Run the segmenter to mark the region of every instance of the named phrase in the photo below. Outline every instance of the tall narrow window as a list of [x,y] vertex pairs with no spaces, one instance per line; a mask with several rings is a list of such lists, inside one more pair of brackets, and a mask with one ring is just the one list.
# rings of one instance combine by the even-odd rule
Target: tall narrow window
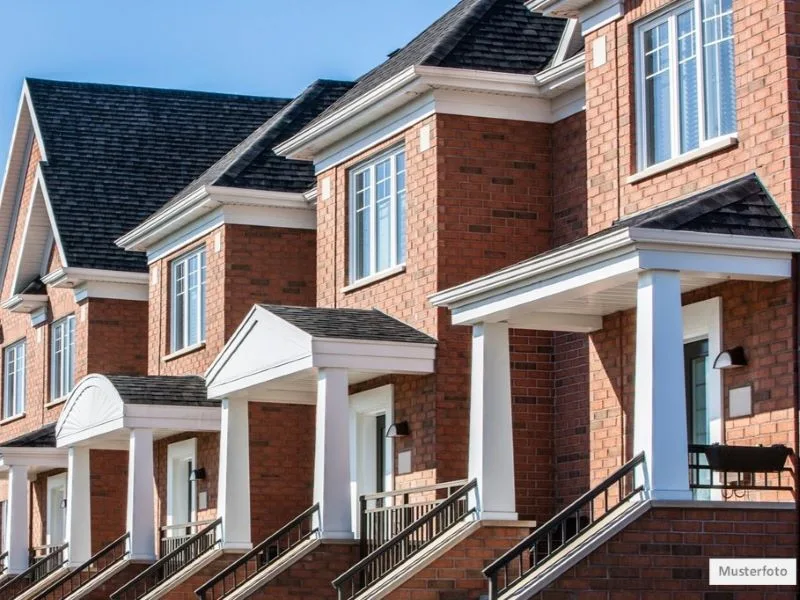
[[395,149],[352,171],[350,175],[350,275],[350,281],[354,282],[389,269],[405,262],[406,244],[406,170],[404,149]]
[[52,327],[51,362],[51,399],[55,400],[69,394],[74,384],[75,358],[75,316],[69,316],[54,323]]
[[205,339],[206,272],[206,253],[204,247],[191,252],[172,262],[171,271],[171,350],[174,352],[199,343]]
[[736,128],[732,0],[689,0],[646,21],[637,28],[637,68],[639,145],[640,167],[645,168],[701,147],[718,138],[735,132]]
[[25,356],[26,342],[22,340],[7,347],[4,352],[4,379],[3,402],[3,418],[9,418],[23,413],[25,400]]

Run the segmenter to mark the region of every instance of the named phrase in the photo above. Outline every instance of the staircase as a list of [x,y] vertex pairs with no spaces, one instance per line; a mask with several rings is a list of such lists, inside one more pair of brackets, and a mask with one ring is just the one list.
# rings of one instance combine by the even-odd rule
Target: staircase
[[125,563],[125,558],[129,555],[128,545],[129,533],[125,534],[102,549],[87,561],[56,581],[40,593],[34,596],[35,600],[62,600],[68,598],[79,591],[85,591],[116,573]]
[[597,486],[570,504],[514,547],[484,569],[484,575],[489,579],[489,600],[500,600],[515,597],[515,592],[561,556],[566,554],[571,542],[601,528],[603,523],[622,514],[629,503],[644,487],[635,483],[634,475],[637,468],[644,465],[644,454],[642,452]]
[[205,564],[207,559],[211,559],[215,556],[213,551],[219,548],[222,518],[212,522],[171,551],[163,556],[149,567],[111,595],[112,600],[137,600],[143,598],[158,597],[182,581],[181,574],[186,574],[193,567],[199,567]]
[[26,592],[31,592],[33,588],[61,569],[66,561],[67,543],[52,549],[45,555],[39,558],[32,558],[30,567],[18,575],[3,580],[0,586],[0,600],[10,600],[20,597],[27,597]]

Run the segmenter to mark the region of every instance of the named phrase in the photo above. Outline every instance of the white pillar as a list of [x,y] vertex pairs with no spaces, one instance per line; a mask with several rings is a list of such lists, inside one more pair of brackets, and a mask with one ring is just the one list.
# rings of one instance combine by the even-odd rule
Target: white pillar
[[353,537],[351,516],[349,420],[349,406],[347,370],[340,368],[320,368],[318,376],[316,414],[316,429],[314,487],[314,502],[320,504],[320,521],[319,526],[322,537],[330,539],[347,539]]
[[661,499],[692,499],[689,487],[687,422],[684,368],[683,326],[679,272],[654,270],[641,273],[638,280],[635,379],[634,432],[633,453],[645,452],[645,486],[650,497]]
[[91,526],[90,485],[90,449],[85,447],[70,447],[68,453],[67,498],[66,525],[66,540],[68,544],[69,567],[76,567],[88,560],[91,556]]
[[16,574],[28,569],[28,514],[29,496],[28,466],[22,465],[10,465],[8,476],[8,500],[4,546],[8,552],[6,562],[9,574]]
[[483,323],[473,326],[472,345],[469,448],[469,479],[477,479],[479,498],[479,515],[481,519],[502,520],[517,520],[515,503],[514,459],[512,419],[509,331],[507,323]]
[[153,445],[153,434],[151,429],[134,429],[130,431],[129,448],[128,485],[126,526],[129,535],[130,560],[152,561],[156,559],[155,552],[154,484]]
[[249,464],[249,434],[248,401],[240,399],[222,399],[222,417],[220,439],[220,473],[218,485],[218,514],[222,519],[222,548],[228,550],[248,550],[252,547],[251,538],[250,473]]

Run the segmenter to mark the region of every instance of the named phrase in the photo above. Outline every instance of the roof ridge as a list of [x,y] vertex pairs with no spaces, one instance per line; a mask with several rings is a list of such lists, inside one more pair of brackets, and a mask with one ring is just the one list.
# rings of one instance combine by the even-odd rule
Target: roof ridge
[[[491,8],[496,4],[499,0],[474,0],[474,4],[449,28],[439,41],[432,46],[430,50],[420,62],[420,64],[425,64],[433,58],[438,65],[447,57],[464,37],[475,27]],[[418,34],[421,36],[433,26],[433,24]],[[416,38],[406,45],[406,47],[412,45]],[[452,10],[456,9],[458,4]],[[446,17],[446,13],[442,18]]]

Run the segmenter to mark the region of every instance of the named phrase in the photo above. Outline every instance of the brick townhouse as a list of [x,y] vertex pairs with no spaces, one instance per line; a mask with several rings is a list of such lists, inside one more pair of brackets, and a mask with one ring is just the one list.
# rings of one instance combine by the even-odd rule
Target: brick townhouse
[[[705,0],[626,2],[619,0],[464,0],[354,84],[318,81],[292,102],[224,97],[269,112],[243,132],[202,131],[217,144],[185,168],[184,180],[157,181],[194,141],[189,129],[140,186],[114,188],[121,198],[149,198],[89,253],[130,263],[137,307],[147,301],[147,349],[121,364],[78,366],[61,415],[39,420],[0,446],[12,511],[51,487],[49,473],[64,471],[66,550],[53,549],[29,577],[48,577],[18,598],[390,598],[400,600],[623,598],[794,598],[794,587],[710,587],[709,557],[796,557],[798,416],[797,291],[793,200],[795,31],[800,25],[792,2]],[[57,292],[81,309],[97,300],[81,290],[118,290],[117,280],[60,283],[53,255],[69,237],[52,225],[52,239],[40,244],[35,270],[3,305],[47,322],[45,289],[59,318]],[[39,109],[22,108],[19,127],[49,152],[40,169],[49,196],[43,224],[60,223],[48,175],[57,168]],[[50,523],[48,507],[23,526],[5,518],[5,539],[17,542],[17,560]],[[96,546],[98,503],[120,522],[104,552]],[[3,394],[19,364],[3,320]],[[98,172],[129,184],[124,159]],[[119,145],[108,140],[88,155],[114,154]],[[125,341],[104,333],[116,352],[131,352]],[[75,365],[81,364],[81,328],[78,318]],[[18,197],[25,196],[23,159]],[[28,487],[27,474],[44,471]]]

